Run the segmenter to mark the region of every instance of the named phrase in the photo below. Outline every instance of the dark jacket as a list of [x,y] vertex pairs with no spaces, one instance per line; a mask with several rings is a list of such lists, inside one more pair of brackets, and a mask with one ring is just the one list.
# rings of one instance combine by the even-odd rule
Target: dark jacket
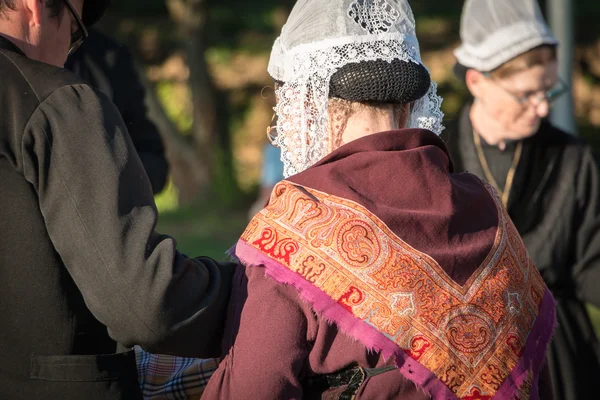
[[99,89],[114,102],[124,121],[135,148],[149,177],[154,194],[158,193],[164,188],[168,175],[168,166],[163,145],[158,130],[149,117],[145,103],[146,92],[141,82],[135,67],[134,61],[128,49],[107,36],[93,29],[89,31],[89,36],[80,48],[68,60],[64,67],[81,77],[92,86]]
[[[597,397],[598,379],[600,375],[600,349],[584,303],[600,305],[600,178],[597,164],[591,148],[581,140],[543,121],[537,133],[523,142],[522,155],[515,174],[513,187],[508,200],[508,211],[538,269],[557,300],[557,316],[558,326],[550,346],[548,357],[556,400],[577,400]],[[456,172],[467,171],[486,179],[477,154],[467,104],[457,121],[449,124],[446,140]],[[505,178],[513,158],[514,144],[508,146],[504,155],[495,147],[484,144],[483,148],[491,171],[498,182]]]
[[28,59],[7,39],[0,37],[0,230],[0,359],[0,399],[127,399],[140,397],[134,356],[130,353],[115,354],[117,341],[128,347],[138,343],[149,351],[195,357],[207,357],[218,353],[225,305],[228,296],[233,265],[219,265],[208,259],[191,259],[177,252],[174,239],[154,232],[157,214],[149,181],[134,150],[120,115],[110,100],[68,71]]

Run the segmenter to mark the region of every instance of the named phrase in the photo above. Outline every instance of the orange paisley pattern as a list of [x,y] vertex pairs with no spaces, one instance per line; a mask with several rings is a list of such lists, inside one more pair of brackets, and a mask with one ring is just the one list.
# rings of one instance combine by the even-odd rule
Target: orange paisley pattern
[[515,228],[503,209],[497,195],[490,189],[498,206],[500,223],[493,248],[484,262],[464,285],[459,285],[430,257],[414,249],[393,233],[380,219],[355,202],[283,181],[274,190],[268,207],[255,216],[242,236],[244,241],[313,284],[358,318],[377,329],[434,374],[460,398],[465,400],[490,399],[518,362],[531,327],[537,317],[545,289],[543,281],[529,257]]

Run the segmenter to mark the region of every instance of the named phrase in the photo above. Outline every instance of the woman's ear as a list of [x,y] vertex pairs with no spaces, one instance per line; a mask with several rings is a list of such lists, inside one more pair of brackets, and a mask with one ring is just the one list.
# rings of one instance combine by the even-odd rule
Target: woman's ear
[[473,97],[478,98],[482,96],[484,91],[485,83],[485,76],[480,72],[473,69],[468,69],[466,73],[465,79],[466,85],[469,90],[473,96]]

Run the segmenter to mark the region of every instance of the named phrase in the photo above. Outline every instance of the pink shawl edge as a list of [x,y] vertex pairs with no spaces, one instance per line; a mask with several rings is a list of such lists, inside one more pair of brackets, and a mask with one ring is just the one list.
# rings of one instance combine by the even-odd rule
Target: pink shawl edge
[[[300,299],[311,305],[314,311],[330,321],[334,322],[343,333],[362,343],[368,350],[380,352],[385,359],[393,357],[400,373],[436,400],[454,400],[458,397],[432,372],[410,356],[388,337],[363,321],[355,317],[325,293],[304,278],[240,239],[235,246],[228,251],[229,255],[248,267],[264,267],[267,276],[279,283],[293,286],[299,293]],[[549,290],[546,289],[537,318],[528,337],[525,347],[518,363],[495,394],[492,400],[512,399],[527,377],[533,364],[533,381],[531,399],[539,399],[539,391],[537,383],[541,367],[556,324],[555,309],[555,301]]]

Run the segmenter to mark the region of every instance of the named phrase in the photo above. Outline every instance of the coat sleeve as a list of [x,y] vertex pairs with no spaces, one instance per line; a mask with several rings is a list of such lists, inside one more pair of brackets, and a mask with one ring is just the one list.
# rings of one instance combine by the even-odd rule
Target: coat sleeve
[[578,296],[581,300],[600,307],[600,263],[600,178],[597,163],[591,149],[587,148],[584,152],[577,184],[577,222],[575,235],[575,263],[573,269],[573,275]]
[[32,115],[24,131],[20,152],[22,173],[35,189],[48,232],[55,248],[82,294],[88,307],[98,320],[107,326],[110,334],[115,340],[127,346],[138,344],[149,351],[193,357],[209,357],[218,354],[223,320],[233,268],[233,264],[218,264],[209,259],[192,259],[178,253],[174,239],[156,232],[157,213],[148,179],[132,145],[120,115],[108,98],[85,84],[61,87],[43,101]]
[[262,399],[302,399],[303,393],[299,378],[304,366],[308,361],[310,349],[308,338],[308,307],[303,306],[295,289],[289,286],[280,285],[266,276],[263,267],[249,267],[236,272],[228,323],[224,340],[224,347],[227,354],[210,380],[202,398],[210,400],[218,399],[229,400]]

